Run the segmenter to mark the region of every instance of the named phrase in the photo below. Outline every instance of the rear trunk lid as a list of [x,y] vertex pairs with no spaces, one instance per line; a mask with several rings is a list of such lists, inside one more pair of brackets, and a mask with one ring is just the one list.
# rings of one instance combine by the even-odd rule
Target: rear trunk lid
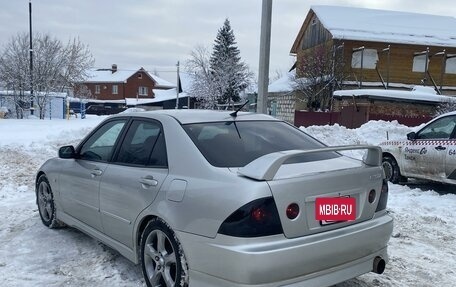
[[[369,149],[367,156],[361,161],[342,156],[330,159],[303,163],[283,164],[287,159],[294,156],[291,151],[287,156],[282,155],[272,156],[272,154],[264,156],[270,158],[263,159],[249,167],[250,164],[238,171],[242,175],[260,180],[266,180],[270,187],[278,210],[284,233],[287,238],[293,238],[340,228],[371,219],[375,212],[382,188],[383,172],[380,165],[381,159],[381,150],[375,147],[363,147]],[[355,199],[355,221],[325,222],[316,219],[316,198],[336,198],[338,197],[350,197]],[[286,211],[288,206],[293,203],[299,204],[300,210],[299,214],[294,220],[288,219]],[[375,190],[375,200],[370,204],[368,199],[370,190]],[[295,155],[313,151],[294,151]],[[326,150],[336,150],[342,147],[334,147]],[[260,176],[262,169],[267,171]],[[362,147],[350,147],[355,150]],[[256,173],[249,173],[250,169]],[[254,171],[251,166],[256,167]],[[347,146],[342,149],[349,149]],[[277,157],[282,159],[277,161]]]

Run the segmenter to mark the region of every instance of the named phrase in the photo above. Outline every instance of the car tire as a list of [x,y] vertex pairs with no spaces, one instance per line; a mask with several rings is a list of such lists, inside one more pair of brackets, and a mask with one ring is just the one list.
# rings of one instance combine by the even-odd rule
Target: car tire
[[399,167],[396,160],[391,156],[384,156],[382,162],[382,164],[385,174],[387,180],[393,183],[398,183],[405,180],[406,182],[406,178],[402,177],[400,171]]
[[52,190],[48,180],[45,175],[41,175],[38,179],[36,186],[36,192],[38,209],[40,216],[41,220],[46,227],[53,228],[58,228],[63,227],[66,225],[56,218],[56,207]]
[[140,244],[140,261],[143,274],[148,287],[169,286],[178,286],[187,287],[189,283],[188,268],[182,247],[172,229],[162,219],[156,218],[150,221],[145,228],[142,234]]

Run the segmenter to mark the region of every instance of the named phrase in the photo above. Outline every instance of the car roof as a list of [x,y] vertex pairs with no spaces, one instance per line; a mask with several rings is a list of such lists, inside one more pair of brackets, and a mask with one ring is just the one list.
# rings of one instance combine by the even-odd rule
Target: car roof
[[118,114],[118,116],[132,116],[139,117],[152,118],[156,115],[166,115],[174,118],[182,124],[196,123],[211,122],[219,122],[230,121],[234,119],[237,121],[250,121],[254,120],[258,121],[279,121],[279,120],[269,115],[247,112],[238,112],[236,119],[230,115],[233,111],[200,110],[196,109],[184,110],[169,109],[167,110],[160,110],[141,112],[130,112]]

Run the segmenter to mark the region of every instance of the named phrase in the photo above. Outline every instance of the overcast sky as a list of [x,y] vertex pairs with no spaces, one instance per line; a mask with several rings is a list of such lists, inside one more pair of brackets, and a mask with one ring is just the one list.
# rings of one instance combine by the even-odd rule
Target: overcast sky
[[[162,78],[173,81],[177,61],[184,63],[192,49],[199,44],[211,48],[218,30],[223,24],[225,17],[230,20],[242,58],[254,73],[258,74],[260,28],[262,0],[96,0],[32,0],[33,8],[33,32],[50,33],[64,42],[71,37],[79,37],[81,41],[88,45],[96,60],[96,67],[110,67],[112,63],[117,63],[119,69],[136,69],[143,67],[151,71],[157,70]],[[290,68],[294,60],[288,53],[311,5],[338,5],[415,12],[440,15],[456,16],[456,7],[453,0],[342,0],[273,0],[270,70],[270,75],[274,76],[276,70],[284,73]],[[28,0],[0,0],[0,45],[4,46],[12,36],[19,32],[28,32]]]

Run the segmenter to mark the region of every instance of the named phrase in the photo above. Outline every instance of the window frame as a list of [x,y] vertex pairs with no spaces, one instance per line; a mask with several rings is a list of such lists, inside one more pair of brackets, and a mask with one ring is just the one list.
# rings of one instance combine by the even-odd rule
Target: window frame
[[[141,96],[148,96],[148,87],[146,86],[139,86],[138,89],[138,95]],[[145,90],[145,94],[144,92]]]
[[[118,142],[115,150],[111,159],[111,164],[134,167],[147,168],[151,168],[168,169],[169,165],[168,155],[166,141],[165,132],[163,126],[161,122],[155,119],[149,119],[137,117],[134,117],[129,120],[128,124],[125,128],[124,133],[120,142]],[[118,159],[122,146],[127,138],[128,133],[132,127],[135,121],[139,122],[156,124],[160,128],[160,132],[157,138],[157,141],[149,156],[148,162],[145,164],[140,164],[120,162],[119,163]],[[165,157],[166,157],[166,165],[150,165],[150,159],[157,144],[161,136],[163,137]]]
[[448,54],[447,56],[446,54],[445,65],[445,74],[449,74],[454,75],[456,74],[456,54]]
[[101,89],[100,85],[96,84],[98,85],[95,85],[95,94],[100,94],[101,93]]
[[114,85],[112,85],[112,93],[113,95],[117,95],[118,93],[118,85],[116,84]]
[[[429,56],[426,56],[426,54],[423,54],[419,55],[413,55],[412,64],[412,72],[415,73],[422,73],[426,72],[426,68],[429,69],[429,65],[430,61]],[[427,60],[427,65],[426,62],[426,58]]]
[[442,122],[443,120],[450,119],[454,119],[452,120],[456,123],[456,116],[456,115],[449,115],[440,118],[428,124],[421,129],[416,133],[416,140],[428,141],[443,140],[455,139],[456,128],[456,124],[455,125],[450,133],[448,138],[435,138],[437,137],[429,138],[422,138],[420,137],[423,131],[427,130],[430,126],[431,127],[431,129],[434,124]]
[[362,50],[364,51],[359,50],[359,51],[352,52],[351,57],[351,68],[356,69],[361,69],[361,59],[363,63],[363,65],[362,70],[375,70],[379,61],[379,53],[377,49],[373,48],[366,48]]
[[[91,131],[90,134],[85,137],[83,141],[79,143],[76,149],[76,159],[79,160],[84,160],[88,161],[108,163],[112,161],[112,159],[116,152],[118,147],[119,141],[123,140],[124,134],[126,130],[126,128],[129,124],[129,119],[124,117],[120,117],[118,118],[114,118],[106,121],[101,124]],[[84,146],[97,132],[108,124],[112,123],[113,122],[117,122],[117,121],[121,122],[121,121],[125,122],[119,133],[111,151],[109,158],[106,160],[101,160],[81,158],[81,151]]]

